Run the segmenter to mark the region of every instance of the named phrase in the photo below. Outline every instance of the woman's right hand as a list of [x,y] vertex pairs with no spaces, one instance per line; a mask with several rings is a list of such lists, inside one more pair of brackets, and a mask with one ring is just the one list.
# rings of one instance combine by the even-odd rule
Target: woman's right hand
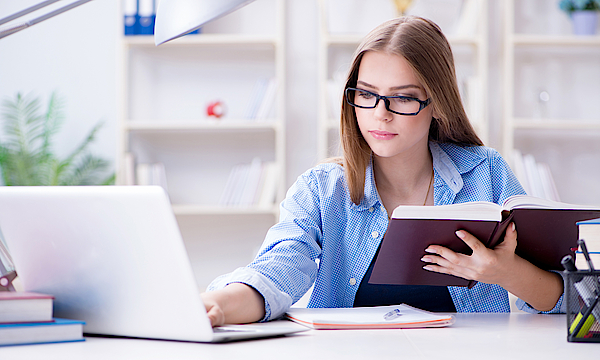
[[235,324],[256,322],[262,319],[265,315],[265,308],[264,299],[260,293],[253,288],[243,283],[232,283],[222,289],[214,291],[202,293],[201,297],[205,307],[212,326],[218,326],[226,324]]
[[219,291],[213,291],[215,292],[202,293],[201,296],[203,302],[209,319],[213,327],[218,326],[224,325],[225,321],[225,315],[219,304],[217,298],[219,297],[214,295]]

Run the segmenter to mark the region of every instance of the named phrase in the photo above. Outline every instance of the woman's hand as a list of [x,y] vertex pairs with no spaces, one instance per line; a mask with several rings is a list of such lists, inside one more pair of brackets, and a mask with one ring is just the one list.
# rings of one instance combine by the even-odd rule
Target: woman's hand
[[457,231],[456,235],[464,241],[474,252],[470,255],[460,254],[439,245],[432,245],[424,250],[432,255],[424,255],[422,261],[430,263],[423,268],[435,272],[453,275],[471,280],[476,280],[481,282],[499,285],[524,301],[534,308],[540,311],[548,311],[554,308],[564,289],[562,278],[557,274],[543,270],[515,254],[517,243],[517,233],[513,222],[508,227],[503,241],[493,249],[486,248],[477,238],[465,231]]
[[202,293],[201,296],[203,302],[206,309],[207,314],[212,326],[220,326],[225,324],[225,315],[218,301],[218,291],[213,291],[215,292]]
[[472,249],[473,253],[469,255],[457,253],[445,247],[437,245],[432,245],[425,249],[426,252],[431,253],[436,255],[427,255],[422,258],[422,261],[433,264],[424,266],[424,269],[431,271],[448,274],[471,280],[475,280],[486,283],[497,284],[503,283],[508,277],[512,276],[513,270],[518,257],[515,253],[517,242],[517,234],[513,222],[508,226],[503,242],[498,245],[493,249],[486,248],[476,237],[463,230],[456,231],[456,235]]
[[219,326],[225,324],[235,324],[255,322],[261,320],[265,315],[265,306],[264,299],[260,293],[253,288],[243,283],[232,283],[219,290],[202,293],[201,297],[205,307],[212,326]]

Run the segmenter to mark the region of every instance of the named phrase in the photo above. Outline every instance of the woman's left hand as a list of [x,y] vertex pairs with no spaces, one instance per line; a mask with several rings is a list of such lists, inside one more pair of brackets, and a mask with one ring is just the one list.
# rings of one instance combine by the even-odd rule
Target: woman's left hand
[[517,242],[517,235],[514,223],[512,223],[508,226],[503,242],[498,245],[493,249],[489,249],[474,236],[463,230],[456,231],[456,235],[472,249],[473,253],[468,255],[457,253],[445,247],[437,245],[430,245],[425,251],[434,255],[425,255],[421,260],[429,264],[423,268],[430,271],[452,275],[471,280],[475,280],[486,283],[496,284],[500,284],[511,278],[515,269],[515,263],[518,257],[515,253]]

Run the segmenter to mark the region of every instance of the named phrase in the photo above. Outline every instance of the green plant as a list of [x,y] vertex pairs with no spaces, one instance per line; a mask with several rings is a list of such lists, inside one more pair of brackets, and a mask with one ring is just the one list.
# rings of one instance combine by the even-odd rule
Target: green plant
[[98,123],[76,149],[63,159],[59,159],[52,151],[52,140],[61,127],[64,118],[62,102],[58,98],[54,92],[51,96],[45,114],[40,114],[40,100],[36,98],[24,97],[19,93],[14,99],[6,99],[2,105],[2,117],[4,134],[0,140],[0,168],[4,185],[36,186],[41,185],[108,185],[114,183],[114,174],[107,175],[110,164],[107,160],[94,156],[88,152],[88,146],[95,138],[97,132],[103,124]]
[[570,15],[572,12],[576,11],[591,10],[596,11],[600,10],[600,0],[560,0],[559,5],[560,9],[566,12]]

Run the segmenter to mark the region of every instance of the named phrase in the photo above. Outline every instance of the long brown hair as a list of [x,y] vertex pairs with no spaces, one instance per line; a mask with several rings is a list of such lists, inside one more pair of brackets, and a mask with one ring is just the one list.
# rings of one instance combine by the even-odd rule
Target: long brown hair
[[[404,57],[414,71],[418,79],[424,87],[427,94],[432,100],[433,112],[438,117],[432,119],[429,132],[429,139],[433,141],[470,145],[483,145],[469,121],[462,104],[456,79],[453,55],[449,43],[437,25],[429,20],[414,16],[406,16],[387,21],[376,28],[367,35],[354,53],[352,64],[346,80],[345,88],[356,87],[361,60],[366,52],[371,51],[383,52]],[[354,108],[343,99],[342,104],[340,130],[344,169],[352,201],[359,205],[364,193],[365,172],[371,157],[371,150],[360,131]]]

